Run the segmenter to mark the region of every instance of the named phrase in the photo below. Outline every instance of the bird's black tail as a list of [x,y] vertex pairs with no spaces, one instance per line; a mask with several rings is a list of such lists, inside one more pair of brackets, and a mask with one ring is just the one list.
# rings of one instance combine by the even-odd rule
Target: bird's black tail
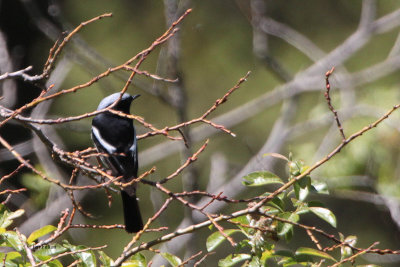
[[129,233],[134,233],[139,231],[143,229],[143,224],[141,215],[137,199],[136,200],[136,195],[132,196],[131,196],[127,193],[125,191],[121,191],[123,206],[125,225],[125,230]]

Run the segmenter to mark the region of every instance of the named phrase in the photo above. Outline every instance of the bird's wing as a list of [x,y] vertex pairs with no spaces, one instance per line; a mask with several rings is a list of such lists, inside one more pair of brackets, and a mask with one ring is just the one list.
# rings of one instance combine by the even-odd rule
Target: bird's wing
[[136,138],[134,138],[133,144],[125,154],[127,155],[118,155],[117,148],[112,145],[103,138],[97,128],[94,125],[92,128],[92,138],[97,149],[100,152],[108,154],[108,156],[102,156],[100,157],[103,164],[113,172],[113,175],[117,176],[124,175],[123,181],[126,182],[137,176],[138,165],[137,158],[137,153]]
[[137,140],[135,135],[134,137],[133,143],[129,150],[130,157],[132,161],[131,164],[131,168],[133,168],[133,173],[132,173],[134,177],[137,177],[138,169],[138,157]]
[[100,145],[103,151],[109,154],[112,154],[116,152],[116,147],[115,147],[106,141],[101,135],[98,129],[94,126],[92,126],[92,138],[95,142],[96,147],[98,147],[98,143]]
[[115,176],[119,176],[125,174],[124,169],[122,165],[119,161],[114,154],[116,152],[116,148],[107,142],[101,135],[97,128],[93,126],[92,129],[92,138],[95,145],[97,149],[100,153],[104,153],[109,155],[107,156],[100,156],[100,158],[103,164],[106,168],[110,169]]

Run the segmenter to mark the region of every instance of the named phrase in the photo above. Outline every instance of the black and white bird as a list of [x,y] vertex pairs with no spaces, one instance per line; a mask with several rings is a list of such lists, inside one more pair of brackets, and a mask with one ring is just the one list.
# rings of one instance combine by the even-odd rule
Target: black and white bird
[[[137,177],[138,171],[138,154],[136,134],[132,119],[116,115],[109,112],[105,112],[97,115],[93,118],[91,135],[98,152],[108,154],[100,158],[105,167],[111,170],[114,177],[123,176],[121,182],[126,183]],[[137,232],[143,229],[143,224],[136,195],[136,184],[124,188],[121,192],[125,224],[125,230],[130,233]],[[126,114],[130,114],[130,106],[132,101],[140,95],[131,95],[124,93],[121,97],[121,93],[115,93],[101,100],[97,110],[103,109],[114,103],[117,99],[121,98],[119,102],[112,109],[120,111]]]

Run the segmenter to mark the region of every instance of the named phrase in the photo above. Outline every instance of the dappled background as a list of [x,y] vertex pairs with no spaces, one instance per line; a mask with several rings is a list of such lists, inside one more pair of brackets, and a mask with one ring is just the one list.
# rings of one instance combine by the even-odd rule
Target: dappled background
[[[347,1],[343,0],[317,1],[222,0],[216,1],[121,1],[74,0],[22,1],[0,1],[0,74],[34,66],[30,74],[40,73],[47,58],[49,50],[64,31],[70,31],[81,22],[104,13],[113,12],[112,18],[105,18],[84,28],[68,46],[56,65],[47,85],[54,84],[54,90],[69,88],[87,81],[109,68],[120,64],[147,47],[178,17],[188,8],[194,9],[181,25],[179,34],[152,53],[140,69],[171,79],[180,78],[178,83],[159,81],[144,76],[136,77],[128,92],[142,96],[134,102],[131,112],[159,128],[199,117],[232,87],[250,70],[250,78],[209,118],[235,132],[235,137],[206,125],[194,125],[183,130],[190,148],[179,141],[172,141],[160,135],[139,141],[139,155],[140,173],[157,165],[157,170],[149,179],[156,181],[170,174],[209,138],[209,145],[197,161],[179,177],[167,185],[173,191],[205,190],[237,198],[246,198],[274,188],[250,189],[241,185],[241,177],[255,170],[271,170],[286,180],[287,174],[285,162],[264,155],[273,152],[303,160],[307,165],[312,165],[333,150],[342,140],[324,97],[326,71],[337,68],[331,78],[332,100],[347,136],[376,120],[400,101],[399,89],[400,45],[400,3],[396,1]],[[310,196],[321,201],[337,215],[338,231],[359,236],[358,246],[366,247],[375,241],[380,241],[379,247],[395,249],[400,248],[400,140],[399,115],[395,114],[380,126],[364,135],[344,149],[341,153],[312,173],[314,179],[326,182],[329,186],[330,196]],[[71,205],[63,190],[49,185],[27,171],[8,183],[16,188],[23,185],[32,191],[12,197],[10,206],[26,208],[26,217],[18,223],[22,232],[26,233],[57,220],[61,210]],[[35,118],[57,118],[82,114],[95,110],[100,100],[107,95],[121,90],[129,74],[121,72],[95,83],[90,87],[39,105],[29,114]],[[36,166],[54,177],[68,180],[68,169],[51,161],[51,156],[39,141],[20,126],[6,125],[1,134]],[[42,128],[49,137],[68,151],[83,150],[92,145],[90,138],[91,118]],[[85,192],[76,195],[85,209],[96,216],[96,220],[79,216],[80,223],[114,224],[122,221],[119,197],[109,209],[103,192]],[[106,252],[116,257],[131,237],[121,230],[89,230],[70,230],[67,237],[77,243],[93,246],[110,239]],[[36,96],[40,90],[21,79],[2,81],[3,98],[1,104],[11,108],[19,107]],[[205,218],[177,203],[171,206],[158,221],[159,226],[167,226],[173,229],[198,222]],[[176,239],[167,247],[161,246],[160,250],[188,256],[204,248],[205,239],[212,232],[206,229],[198,233]],[[144,219],[150,217],[162,204],[165,197],[151,187],[140,184],[138,194]],[[14,169],[19,164],[7,150],[1,149],[0,154],[2,176]],[[383,266],[398,266],[400,257],[369,255],[364,257],[365,262],[374,262]],[[301,222],[319,225],[333,234],[336,230],[318,218],[307,216]],[[305,240],[303,231],[295,231],[295,243],[279,243],[280,247],[296,246]],[[225,212],[223,201],[209,206],[209,212]],[[217,255],[209,256],[209,262],[221,257]],[[136,123],[139,134],[146,130]],[[86,184],[83,174],[77,182]],[[160,266],[158,257],[153,266]]]

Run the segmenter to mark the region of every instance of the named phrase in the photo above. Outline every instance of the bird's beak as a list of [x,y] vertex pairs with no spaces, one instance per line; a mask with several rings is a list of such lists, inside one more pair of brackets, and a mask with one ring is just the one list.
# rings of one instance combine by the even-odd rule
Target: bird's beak
[[131,96],[132,101],[140,96],[140,94],[135,95]]

